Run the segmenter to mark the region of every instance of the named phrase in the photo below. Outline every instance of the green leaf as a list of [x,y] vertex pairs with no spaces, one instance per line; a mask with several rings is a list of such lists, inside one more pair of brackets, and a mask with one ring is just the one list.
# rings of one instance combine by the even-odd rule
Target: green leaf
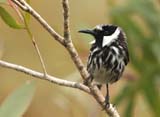
[[0,3],[6,3],[8,1],[6,0],[0,0]]
[[12,28],[19,29],[21,29],[25,27],[17,23],[15,19],[2,7],[0,5],[0,15],[3,20],[6,24]]
[[33,82],[27,82],[23,85],[21,86],[8,96],[5,100],[1,105],[0,110],[0,117],[21,117],[27,109],[30,104],[34,94],[35,90],[35,82],[31,81]]

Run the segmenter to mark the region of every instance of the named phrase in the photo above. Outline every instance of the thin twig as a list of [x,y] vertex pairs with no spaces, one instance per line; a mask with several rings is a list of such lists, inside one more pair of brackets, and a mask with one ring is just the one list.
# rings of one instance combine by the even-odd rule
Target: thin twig
[[38,56],[40,60],[40,61],[43,71],[45,77],[47,73],[43,58],[42,57],[39,49],[35,39],[31,31],[30,30],[30,29],[26,20],[26,19],[22,13],[22,11],[21,13],[17,7],[17,5],[12,2],[9,0],[8,0],[9,4],[15,11],[18,15],[23,23],[24,23],[25,27],[25,28],[27,32],[28,33],[33,45],[34,46]]
[[10,63],[0,60],[0,66],[14,70],[25,73],[25,74],[30,75],[36,78],[39,78],[43,80],[46,80],[55,84],[56,84],[68,87],[75,88],[79,89],[87,93],[90,93],[90,89],[86,86],[80,83],[69,81],[65,80],[55,77],[54,77],[50,75],[46,75],[44,78],[44,74],[30,69],[22,66]]
[[45,66],[44,61],[42,57],[39,49],[37,44],[36,43],[36,39],[35,41],[33,34],[31,38],[32,40],[32,42],[36,50],[38,57],[39,57],[42,68],[43,69],[44,77],[47,75],[46,67]]
[[71,42],[71,38],[69,24],[69,9],[68,0],[62,0],[63,10],[64,26],[64,35],[65,43],[70,43]]
[[44,62],[44,61],[40,52],[39,48],[33,35],[29,28],[29,27],[24,16],[23,15],[24,22],[26,29],[27,33],[28,33],[33,45],[34,46],[39,59],[43,70],[44,76],[44,78],[47,74],[46,68]]

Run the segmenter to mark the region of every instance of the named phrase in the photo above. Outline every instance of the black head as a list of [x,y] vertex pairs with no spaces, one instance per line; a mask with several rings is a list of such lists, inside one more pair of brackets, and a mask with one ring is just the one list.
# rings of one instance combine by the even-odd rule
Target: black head
[[118,27],[119,26],[111,25],[100,24],[102,25],[98,25],[94,28],[90,30],[86,29],[88,30],[81,30],[78,32],[83,33],[89,34],[93,36],[94,36],[95,40],[96,40],[96,44],[101,47],[103,46],[103,43],[104,37],[111,37],[107,39],[109,39],[113,37],[114,39],[113,33],[114,35]]

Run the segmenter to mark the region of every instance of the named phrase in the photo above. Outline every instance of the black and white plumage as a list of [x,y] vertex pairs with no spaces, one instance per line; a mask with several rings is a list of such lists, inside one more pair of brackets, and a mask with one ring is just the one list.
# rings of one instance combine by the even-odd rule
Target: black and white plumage
[[88,80],[92,81],[93,79],[99,86],[102,84],[107,84],[107,90],[106,103],[109,103],[109,98],[108,85],[109,83],[113,83],[119,80],[122,75],[123,72],[125,67],[129,61],[129,57],[126,39],[126,36],[122,29],[119,27],[114,25],[110,25],[100,24],[102,25],[97,25],[94,29],[90,30],[81,30],[78,32],[85,33],[92,35],[94,38],[94,39],[91,43],[91,47],[90,52],[87,63],[87,69],[91,76]]

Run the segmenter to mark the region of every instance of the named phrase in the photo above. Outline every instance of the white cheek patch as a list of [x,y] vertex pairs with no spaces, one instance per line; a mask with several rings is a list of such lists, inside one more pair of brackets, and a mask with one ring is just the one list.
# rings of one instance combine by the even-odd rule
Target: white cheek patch
[[102,26],[101,25],[97,25],[95,28],[99,30],[102,30]]
[[103,39],[102,47],[103,47],[110,44],[113,40],[117,39],[120,32],[120,29],[118,27],[116,30],[112,35],[108,36],[104,36]]

